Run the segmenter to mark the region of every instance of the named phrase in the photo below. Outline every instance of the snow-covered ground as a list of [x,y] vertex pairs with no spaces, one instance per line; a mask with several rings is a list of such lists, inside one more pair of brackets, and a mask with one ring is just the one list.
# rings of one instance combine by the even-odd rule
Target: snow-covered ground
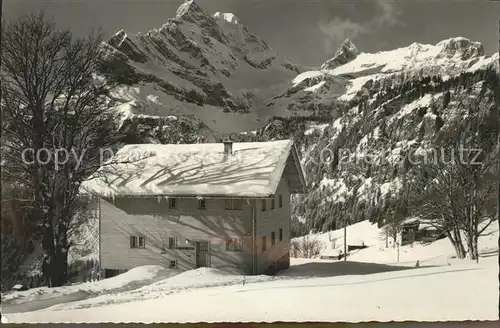
[[24,311],[28,311],[32,309],[47,307],[47,304],[57,304],[62,302],[91,297],[103,294],[110,294],[114,292],[122,291],[139,288],[144,285],[179,274],[178,270],[168,270],[156,265],[135,268],[115,277],[93,282],[89,282],[54,288],[43,287],[30,289],[25,291],[10,292],[2,295],[3,312],[12,312],[7,309],[12,308]]
[[[497,320],[498,284],[498,224],[494,223],[480,240],[481,257],[479,262],[453,259],[453,249],[446,239],[426,245],[418,245],[401,247],[399,264],[394,248],[384,249],[385,241],[377,227],[367,222],[362,222],[348,227],[348,240],[361,242],[370,247],[353,253],[346,262],[341,261],[310,259],[292,259],[291,267],[276,276],[241,276],[226,274],[214,269],[205,268],[181,273],[165,270],[155,266],[137,268],[117,277],[98,282],[54,289],[62,295],[64,290],[99,290],[95,296],[59,303],[33,312],[8,313],[8,307],[4,309],[10,323],[31,322],[172,322],[339,321],[346,322],[408,320],[430,321],[453,320]],[[8,299],[18,301],[18,306],[37,299],[35,290],[7,294]],[[332,237],[341,243],[342,229],[330,233],[311,236],[329,243]],[[138,280],[142,281],[134,288],[122,288]],[[420,268],[415,268],[416,260],[420,261]]]
[[[415,243],[410,245],[406,245],[399,248],[393,247],[391,237],[388,241],[389,247],[385,248],[386,242],[385,233],[375,225],[366,220],[347,227],[347,244],[356,246],[365,245],[370,247],[360,250],[352,251],[348,258],[351,261],[385,264],[403,264],[414,265],[418,260],[420,264],[431,265],[447,265],[455,255],[454,249],[448,239],[442,239],[429,244]],[[323,246],[323,253],[332,253],[332,249],[342,249],[344,242],[344,232],[342,228],[338,230],[319,234],[310,235],[309,238],[319,240]],[[498,250],[498,222],[493,222],[484,232],[479,239],[479,248],[483,254],[488,254]]]

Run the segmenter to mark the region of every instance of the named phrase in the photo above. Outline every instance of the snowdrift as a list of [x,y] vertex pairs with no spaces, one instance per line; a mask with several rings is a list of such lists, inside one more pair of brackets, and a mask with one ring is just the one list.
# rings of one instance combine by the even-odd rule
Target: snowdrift
[[178,271],[172,270],[167,270],[160,266],[152,265],[148,266],[137,267],[117,276],[103,280],[53,288],[45,287],[35,288],[24,291],[6,293],[2,295],[2,302],[4,306],[6,305],[32,303],[36,301],[46,300],[54,298],[64,297],[71,300],[76,295],[82,295],[79,297],[84,298],[101,294],[115,292],[121,290],[126,290],[140,287],[166,277],[178,274]]

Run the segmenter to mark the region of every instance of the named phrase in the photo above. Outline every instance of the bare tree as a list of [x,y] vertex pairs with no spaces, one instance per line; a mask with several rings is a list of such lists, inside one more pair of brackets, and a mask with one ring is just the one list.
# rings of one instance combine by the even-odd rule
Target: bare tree
[[[498,156],[486,143],[492,144],[487,134],[484,140],[478,140],[478,133],[459,128],[458,134],[453,136],[454,142],[434,152],[435,158],[434,163],[421,165],[419,177],[413,183],[413,192],[412,207],[413,213],[422,218],[429,220],[431,224],[445,232],[455,248],[458,258],[464,258],[466,254],[462,238],[464,235],[469,257],[477,260],[479,256],[478,245],[478,239],[493,221],[491,210],[496,182],[494,168]],[[475,124],[468,122],[469,127]]]
[[[384,225],[382,229],[386,236],[386,238],[390,237],[392,238],[392,247],[395,248],[397,244],[398,236],[403,232],[403,224],[408,214],[408,201],[409,197],[407,184],[406,181],[406,172],[403,176],[403,186],[394,199],[384,199],[385,204],[382,209],[377,220],[384,223]],[[386,247],[388,247],[387,242],[387,238],[386,241]]]
[[[433,169],[434,174],[432,179],[428,178],[429,167],[421,168],[424,173],[418,177],[414,184],[414,192],[411,202],[410,211],[415,215],[431,223],[435,227],[444,231],[454,248],[458,259],[465,259],[466,253],[462,238],[460,221],[455,217],[454,212],[456,201],[454,197],[457,191],[452,188],[454,184],[450,177],[438,168]],[[438,175],[444,175],[439,178]]]
[[303,237],[298,240],[293,240],[291,244],[291,253],[292,257],[301,258],[315,258],[321,255],[321,252],[324,250],[325,246],[321,241],[316,239],[312,239],[309,235]]
[[[392,247],[395,248],[396,246],[398,236],[402,231],[402,227],[401,222],[393,221],[388,221],[392,219],[391,218],[386,221],[385,220],[386,224],[382,229],[383,233],[386,238],[390,237],[392,240]],[[386,247],[388,247],[387,240],[386,241]]]
[[80,207],[79,193],[80,185],[100,164],[103,147],[110,147],[113,143],[114,120],[110,112],[108,95],[111,85],[96,75],[104,59],[100,35],[92,35],[86,38],[74,38],[69,31],[60,31],[41,14],[24,16],[15,22],[2,25],[2,45],[1,64],[2,100],[1,104],[3,137],[2,142],[2,178],[20,184],[33,192],[34,215],[41,235],[44,257],[43,272],[50,286],[57,286],[65,283],[67,272],[67,257],[71,242],[71,235],[78,227],[85,216],[76,215]]

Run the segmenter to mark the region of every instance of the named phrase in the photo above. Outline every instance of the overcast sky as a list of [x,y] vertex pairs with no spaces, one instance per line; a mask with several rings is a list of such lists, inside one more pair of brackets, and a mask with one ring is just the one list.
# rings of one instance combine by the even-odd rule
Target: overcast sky
[[[461,1],[453,0],[401,0],[397,1],[381,0],[198,0],[199,4],[211,15],[217,11],[234,13],[252,32],[268,42],[272,46],[291,61],[306,65],[319,65],[332,56],[339,44],[347,37],[354,41],[360,51],[371,52],[405,46],[415,42],[436,44],[440,40],[456,36],[463,36],[483,43],[488,55],[498,51],[500,6],[500,1],[478,0]],[[93,28],[102,28],[108,36],[121,29],[131,32],[145,32],[152,28],[160,27],[168,18],[174,17],[177,8],[184,0],[3,0],[3,17],[9,20],[21,14],[43,9],[49,15],[62,27],[68,27],[76,33],[87,33]]]

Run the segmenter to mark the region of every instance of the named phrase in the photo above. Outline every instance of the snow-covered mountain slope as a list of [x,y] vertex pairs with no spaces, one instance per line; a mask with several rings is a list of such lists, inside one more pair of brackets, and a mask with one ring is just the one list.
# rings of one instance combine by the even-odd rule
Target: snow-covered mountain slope
[[192,116],[214,130],[234,132],[253,128],[258,121],[259,115],[255,115],[262,101],[270,97],[275,86],[285,83],[299,72],[298,67],[288,62],[267,45],[268,44],[250,32],[232,13],[222,13],[208,14],[193,0],[188,0],[177,9],[176,17],[168,20],[161,28],[133,35],[122,30],[117,33],[103,46],[107,54],[107,63],[102,73],[119,81],[123,85],[114,92],[115,100],[127,105],[127,119],[136,114],[156,117],[161,116]]
[[408,76],[439,75],[444,77],[453,76],[467,71],[471,72],[488,67],[498,67],[498,53],[490,57],[485,56],[482,44],[462,37],[444,40],[434,45],[414,43],[406,47],[388,51],[382,51],[375,53],[361,53],[352,42],[348,40],[344,41],[340,46],[334,57],[323,64],[319,70],[306,71],[294,78],[289,93],[301,90],[305,93],[315,93],[316,102],[338,96],[338,100],[348,102],[363,92],[363,88],[370,88],[370,83],[386,81],[392,83],[398,83],[398,79],[407,78]]
[[[354,106],[345,110],[334,119],[277,119],[269,124],[257,134],[261,140],[293,136],[298,143],[309,182],[309,193],[294,198],[294,216],[305,220],[308,226],[318,231],[335,228],[342,220],[342,201],[350,201],[356,195],[358,212],[357,217],[350,220],[375,219],[401,189],[407,163],[404,159],[410,156],[421,156],[444,140],[452,137],[457,124],[469,122],[471,127],[478,123],[478,133],[485,137],[493,131],[498,123],[498,105],[499,93],[497,72],[477,71],[443,81],[438,77],[417,78],[382,87],[373,85],[363,89],[365,93],[354,102]],[[486,154],[493,154],[496,139],[491,137],[483,149]]]
[[[335,228],[337,220],[343,212],[339,204],[358,195],[359,216],[354,221],[373,217],[382,210],[383,204],[400,190],[404,173],[401,159],[410,154],[422,154],[442,140],[451,136],[458,122],[470,122],[471,127],[478,123],[478,134],[485,134],[495,131],[499,108],[498,53],[491,57],[483,56],[480,44],[461,38],[455,38],[440,42],[434,46],[414,44],[408,47],[376,54],[360,54],[354,59],[331,70],[306,71],[292,80],[295,99],[291,104],[310,108],[316,116],[296,118],[276,118],[256,134],[255,140],[269,140],[293,137],[299,145],[311,188],[308,193],[295,198],[294,217],[307,221],[308,226],[320,231]],[[496,138],[490,138],[486,153],[493,151]],[[339,162],[339,158],[349,154],[348,164]],[[282,99],[286,103],[292,97],[285,95]],[[319,103],[323,109],[317,110]]]
[[335,75],[350,74],[367,75],[367,73],[387,73],[411,70],[423,70],[427,73],[440,73],[444,72],[448,74],[462,71],[484,57],[484,52],[482,44],[462,37],[457,37],[441,41],[435,45],[421,44],[416,42],[406,47],[400,48],[394,50],[378,52],[374,54],[364,53],[359,54],[355,59],[345,64],[326,72]]
[[[444,76],[452,76],[467,70],[472,71],[497,64],[496,57],[486,58],[481,43],[459,37],[442,41],[435,45],[427,45],[415,43],[403,48],[371,54],[361,52],[349,39],[343,42],[333,57],[315,71],[290,63],[257,36],[251,33],[234,14],[218,12],[212,15],[207,13],[193,0],[187,0],[178,9],[175,18],[168,19],[163,26],[145,33],[132,34],[121,30],[102,45],[107,54],[107,62],[101,73],[118,81],[121,85],[113,92],[116,108],[122,117],[121,127],[131,135],[143,134],[144,130],[161,129],[166,126],[177,129],[187,128],[191,136],[183,142],[195,142],[199,136],[195,131],[200,130],[213,139],[220,133],[232,133],[260,129],[272,117],[320,115],[337,116],[336,110],[352,106],[351,101],[370,88],[370,83],[387,81],[393,83],[410,75],[438,74]],[[162,133],[157,131],[145,137],[150,141]],[[172,118],[184,117],[182,128]],[[145,120],[149,123],[136,123]]]

